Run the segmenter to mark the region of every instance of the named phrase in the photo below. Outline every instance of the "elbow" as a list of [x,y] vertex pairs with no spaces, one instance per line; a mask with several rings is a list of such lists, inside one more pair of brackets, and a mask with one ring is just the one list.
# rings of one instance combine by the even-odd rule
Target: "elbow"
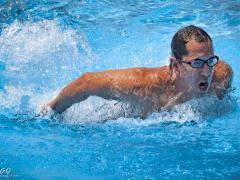
[[93,73],[89,72],[88,72],[86,73],[85,73],[81,76],[72,82],[71,85],[77,88],[77,87],[82,86],[85,84],[85,85],[91,83],[92,77],[93,77]]
[[82,92],[86,97],[91,96],[102,96],[103,92],[107,91],[109,84],[107,80],[104,76],[104,73],[100,72],[101,73],[91,72],[88,72],[83,75],[83,77],[82,75],[78,81],[78,88],[82,90]]

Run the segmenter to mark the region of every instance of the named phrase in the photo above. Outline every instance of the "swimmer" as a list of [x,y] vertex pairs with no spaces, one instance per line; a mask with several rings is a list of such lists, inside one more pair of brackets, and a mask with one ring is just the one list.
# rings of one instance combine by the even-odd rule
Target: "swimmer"
[[175,33],[172,39],[171,46],[171,55],[169,65],[157,68],[135,68],[111,70],[100,72],[93,72],[87,73],[74,80],[61,91],[58,96],[42,108],[43,113],[49,106],[54,112],[61,113],[74,104],[85,100],[90,96],[98,96],[107,99],[112,99],[126,102],[136,107],[141,107],[140,117],[146,117],[148,113],[154,112],[170,108],[175,105],[185,102],[193,98],[197,98],[207,94],[212,95],[217,95],[219,99],[223,98],[227,91],[231,86],[233,73],[231,67],[214,54],[213,44],[210,36],[201,28],[192,25],[181,29]]

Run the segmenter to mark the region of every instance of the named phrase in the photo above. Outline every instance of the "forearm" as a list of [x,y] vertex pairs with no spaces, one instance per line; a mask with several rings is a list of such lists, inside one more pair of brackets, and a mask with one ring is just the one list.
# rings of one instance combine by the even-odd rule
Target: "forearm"
[[88,73],[84,75],[75,80],[65,87],[64,88],[54,100],[49,103],[49,106],[55,111],[60,113],[64,111],[72,105],[76,103],[80,102],[88,98],[89,96],[94,95],[95,95],[96,89],[98,89],[98,87],[94,85],[93,79],[92,77],[92,73]]
[[92,73],[88,73],[80,77],[76,80],[71,83],[63,89],[57,97],[51,102],[49,104],[52,109],[57,112],[62,112],[75,103],[81,102],[90,96],[97,96],[101,97],[105,99],[126,100],[133,100],[137,97],[134,93],[134,88],[142,86],[143,82],[142,74],[143,74],[141,70],[137,69],[130,69],[126,70],[111,70],[102,72]]
[[73,104],[84,100],[89,96],[83,94],[86,94],[82,92],[77,92],[79,93],[75,95],[69,92],[72,90],[70,90],[71,88],[67,86],[67,87],[64,88],[56,98],[49,103],[49,106],[55,111],[60,113],[67,109],[68,108]]

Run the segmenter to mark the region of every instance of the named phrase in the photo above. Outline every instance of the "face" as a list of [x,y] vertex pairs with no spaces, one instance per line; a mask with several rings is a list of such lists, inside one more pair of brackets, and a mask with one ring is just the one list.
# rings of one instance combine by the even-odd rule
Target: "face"
[[[192,68],[189,64],[183,63],[178,63],[177,67],[178,71],[178,84],[179,88],[187,90],[190,94],[197,95],[204,94],[207,92],[210,85],[210,80],[213,72],[213,68],[208,66],[206,63],[203,68]],[[182,61],[190,62],[197,58],[199,59],[206,60],[214,55],[213,52],[213,47],[211,42],[210,41],[201,43],[196,42],[195,40],[191,40],[186,44],[186,48],[188,52],[188,54],[182,57]]]

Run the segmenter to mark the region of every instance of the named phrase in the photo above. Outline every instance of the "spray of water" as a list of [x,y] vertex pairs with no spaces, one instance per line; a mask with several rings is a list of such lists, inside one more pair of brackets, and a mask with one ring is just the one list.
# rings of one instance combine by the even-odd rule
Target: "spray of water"
[[47,101],[53,98],[62,86],[86,71],[83,66],[91,64],[94,56],[84,34],[75,30],[69,29],[62,29],[56,21],[50,21],[46,20],[39,22],[31,22],[21,23],[16,21],[3,29],[0,36],[0,55],[1,67],[0,77],[5,80],[1,82],[0,96],[1,98],[0,106],[7,108],[12,108],[16,110],[23,109],[23,107],[34,110],[43,103],[39,101]]
[[[43,104],[44,104],[57,95],[62,87],[70,81],[80,75],[87,70],[83,66],[91,68],[93,61],[96,56],[89,45],[86,37],[81,33],[70,29],[62,30],[56,21],[48,21],[20,23],[16,21],[12,24],[6,27],[2,32],[0,36],[0,61],[1,79],[5,79],[1,82],[0,96],[0,100],[1,111],[13,109],[18,113],[25,110],[29,111],[38,112]],[[206,99],[202,101],[195,100],[176,106],[172,109],[167,111],[153,113],[143,121],[138,118],[128,118],[133,117],[137,114],[138,110],[133,108],[126,104],[115,101],[107,101],[101,98],[94,97],[75,105],[70,108],[62,115],[61,119],[68,123],[77,123],[102,122],[106,120],[119,119],[115,122],[129,122],[143,125],[147,125],[161,122],[172,121],[176,122],[197,121],[202,120],[202,115],[211,114],[209,110],[217,114],[231,110],[231,102],[227,100],[224,104],[216,99],[212,101],[208,99],[208,105],[206,105]],[[209,85],[211,82],[212,77],[209,77]],[[135,65],[139,65],[138,61]]]
[[208,78],[208,86],[206,91],[206,95],[208,93],[209,89],[211,86],[212,79],[214,71],[214,67],[211,67],[210,72],[210,74]]

